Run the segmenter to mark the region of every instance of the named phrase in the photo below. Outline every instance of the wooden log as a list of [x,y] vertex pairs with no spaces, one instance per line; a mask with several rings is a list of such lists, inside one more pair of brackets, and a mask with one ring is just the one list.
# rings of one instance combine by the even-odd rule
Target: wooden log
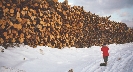
[[28,11],[28,7],[27,6],[23,8],[24,11]]
[[6,37],[7,36],[7,32],[5,32],[2,34]]
[[14,13],[14,9],[10,9],[10,13]]
[[4,6],[3,5],[1,1],[0,2],[0,7]]
[[25,38],[19,38],[20,45],[22,43],[23,43]]
[[16,42],[16,39],[14,38],[12,38],[11,42],[14,43]]
[[10,14],[11,17],[15,16],[13,15],[15,14]]
[[11,6],[10,3],[7,3],[7,6],[10,7]]
[[23,19],[23,20],[20,18],[15,18],[22,24],[26,23],[26,20]]
[[[83,44],[81,45],[83,47],[87,46],[87,42],[88,40],[92,42],[88,45],[99,45],[105,41],[105,42],[114,43],[112,42],[121,43],[122,41],[127,42],[131,41],[131,32],[126,30],[128,30],[128,28],[125,24],[108,20],[110,18],[108,17],[100,17],[90,12],[85,12],[87,11],[83,10],[83,7],[75,6],[71,7],[68,5],[64,3],[60,3],[55,0],[48,2],[50,1],[44,1],[46,0],[40,2],[40,1],[41,0],[32,2],[32,1],[26,3],[27,0],[19,0],[17,5],[15,2],[6,2],[3,0],[1,1],[0,2],[0,7],[2,7],[3,12],[3,16],[1,20],[0,18],[0,29],[2,29],[0,32],[4,35],[7,40],[7,42],[9,42],[9,38],[13,40],[12,42],[17,42],[15,41],[19,39],[20,43],[23,43],[25,39],[23,38],[25,37],[27,38],[26,41],[30,46],[43,45],[47,45],[53,47],[57,46],[56,47],[73,46],[79,47],[81,46],[79,44]],[[111,36],[109,33],[116,37],[118,36],[117,33],[123,33],[124,33],[121,38],[121,36],[118,37],[119,40],[116,40],[112,38],[113,40],[111,41],[103,38],[108,38],[109,40]],[[41,37],[43,37],[46,36],[44,42],[41,42]],[[32,36],[32,34],[36,34],[38,35],[34,38]],[[100,42],[97,41],[97,38],[101,38]],[[18,32],[22,31],[23,36]],[[54,38],[55,42],[55,44],[52,42]],[[16,19],[13,20],[13,16],[14,18],[16,15]],[[7,34],[3,32],[3,31],[6,30]],[[20,4],[21,1],[24,4],[22,5]],[[124,38],[125,36],[129,36],[128,38]],[[102,32],[107,34],[106,35],[102,34]],[[31,39],[37,39],[34,41]],[[119,39],[122,38],[123,36],[123,39],[121,40]],[[18,6],[23,6],[21,8]],[[12,36],[13,33],[13,38],[11,38]],[[77,42],[78,40],[80,42],[78,43]],[[9,29],[12,28],[12,30]],[[89,38],[86,37],[90,36],[89,37]],[[58,40],[59,38],[60,40],[60,41]],[[73,41],[70,40],[73,39]],[[123,32],[128,32],[126,33]]]
[[42,29],[42,25],[39,25],[38,23],[37,28]]
[[38,3],[35,3],[34,5],[35,7],[38,6]]
[[21,33],[20,36],[20,38],[24,38],[24,33]]
[[22,10],[21,13],[24,17],[26,13],[26,11]]
[[33,20],[33,24],[35,25],[36,24],[36,20]]
[[53,0],[55,3],[59,1],[57,0]]
[[40,12],[39,14],[41,15],[39,16],[43,16],[43,13]]
[[9,40],[9,36],[6,36],[5,39],[8,40]]
[[14,37],[13,36],[13,34],[9,33],[10,34],[9,37],[10,38]]
[[30,26],[31,23],[29,19],[27,19],[27,24],[29,24]]
[[1,27],[3,29],[5,29],[5,25],[3,23]]
[[0,44],[3,44],[4,42],[3,38],[0,38]]
[[34,20],[35,20],[36,16],[31,16],[31,19]]
[[4,12],[7,13],[9,10],[7,7]]
[[20,18],[20,12],[17,12],[17,14],[16,19]]
[[10,29],[13,25],[13,23],[11,22],[9,22],[9,25],[6,29],[6,30],[11,31]]
[[14,24],[13,27],[19,30],[23,27],[22,26],[21,24]]
[[28,11],[28,16],[31,17],[32,16],[32,12]]
[[31,38],[31,35],[27,35],[26,37],[27,39]]

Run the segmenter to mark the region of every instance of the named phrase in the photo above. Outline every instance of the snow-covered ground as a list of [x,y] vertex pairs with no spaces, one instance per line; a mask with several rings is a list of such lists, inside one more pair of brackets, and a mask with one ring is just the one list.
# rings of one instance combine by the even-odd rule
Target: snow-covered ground
[[[0,72],[68,72],[68,70],[73,69],[73,72],[133,72],[133,43],[128,43],[124,44],[117,44],[119,45],[113,44],[107,46],[111,49],[109,51],[110,55],[108,60],[108,64],[106,67],[100,66],[99,65],[102,61],[103,63],[102,53],[100,50],[101,47],[97,46],[94,46],[90,48],[67,48],[61,49],[51,48],[39,46],[36,48],[32,48],[28,46],[24,46],[22,45],[19,47],[4,49],[4,52],[0,52]],[[2,47],[0,46],[0,51]]]

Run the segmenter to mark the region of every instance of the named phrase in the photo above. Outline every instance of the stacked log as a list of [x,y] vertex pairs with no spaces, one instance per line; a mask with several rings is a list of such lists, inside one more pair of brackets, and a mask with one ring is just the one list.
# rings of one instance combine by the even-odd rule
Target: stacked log
[[0,43],[1,45],[5,45],[7,43],[23,43],[32,47],[36,47],[37,45],[44,46],[49,46],[53,48],[73,47],[81,48],[86,47],[94,46],[94,45],[98,46],[103,44],[105,42],[109,44],[115,43],[120,44],[131,42],[133,42],[133,29],[128,28],[126,24],[124,23],[117,22],[111,21],[108,19],[112,16],[101,17],[95,14],[93,14],[89,11],[90,12],[86,12],[81,6],[72,6],[68,5],[68,1],[66,0],[64,2],[60,3],[56,0],[15,0],[17,1],[11,0],[1,0],[0,3]]

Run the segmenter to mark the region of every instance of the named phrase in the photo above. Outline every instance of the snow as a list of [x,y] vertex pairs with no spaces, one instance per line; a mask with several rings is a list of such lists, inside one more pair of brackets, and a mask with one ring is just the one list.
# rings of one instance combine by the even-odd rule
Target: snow
[[19,47],[5,49],[1,46],[0,45],[0,50],[4,49],[4,52],[0,52],[0,72],[68,72],[71,68],[73,71],[74,72],[133,72],[133,43],[128,43],[124,44],[112,44],[108,45],[109,49],[110,49],[109,52],[110,55],[108,61],[108,65],[104,67],[105,66],[99,66],[99,64],[103,62],[102,53],[100,49],[102,48],[99,46],[93,46],[89,48],[77,48],[71,47],[73,48],[67,48],[67,47],[62,49],[52,48],[41,46],[36,47],[38,48],[30,48],[32,47],[22,45]]

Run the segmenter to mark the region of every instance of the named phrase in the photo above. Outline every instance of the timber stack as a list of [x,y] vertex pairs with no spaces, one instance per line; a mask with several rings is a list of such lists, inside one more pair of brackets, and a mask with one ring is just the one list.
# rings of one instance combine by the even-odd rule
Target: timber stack
[[85,11],[82,6],[72,6],[68,5],[68,1],[66,0],[65,1],[61,3],[56,0],[0,0],[0,45],[5,45],[8,43],[19,43],[19,44],[23,43],[32,47],[36,47],[37,45],[42,46],[48,46],[54,48],[73,47],[81,48],[86,47],[95,46],[93,45],[99,46],[103,44],[105,42],[108,44],[116,43],[117,44],[121,44],[126,43],[133,42],[133,29],[128,28],[126,24],[108,20],[112,16],[106,17],[101,17],[97,15],[90,12]]

